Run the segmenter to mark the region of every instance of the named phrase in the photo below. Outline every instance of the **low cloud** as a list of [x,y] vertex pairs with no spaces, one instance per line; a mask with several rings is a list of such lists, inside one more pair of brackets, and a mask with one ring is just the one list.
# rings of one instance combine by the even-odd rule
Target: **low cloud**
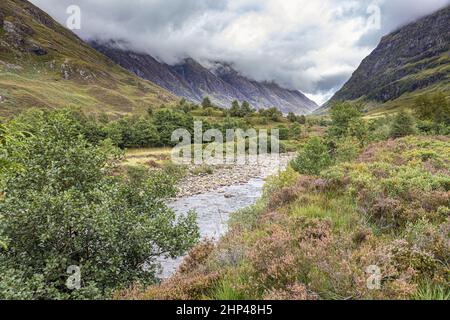
[[[150,54],[167,63],[173,64],[189,56],[201,61],[221,60],[233,64],[241,73],[257,80],[275,81],[288,88],[301,90],[321,104],[348,79],[364,57],[374,49],[382,36],[407,23],[449,4],[450,0],[361,0],[324,0],[320,1],[300,0],[145,0],[32,0],[31,2],[43,9],[64,25],[67,18],[66,10],[69,5],[77,4],[82,10],[82,29],[75,32],[84,39],[111,40],[126,40],[132,49]],[[377,12],[379,8],[380,16],[377,20]]]

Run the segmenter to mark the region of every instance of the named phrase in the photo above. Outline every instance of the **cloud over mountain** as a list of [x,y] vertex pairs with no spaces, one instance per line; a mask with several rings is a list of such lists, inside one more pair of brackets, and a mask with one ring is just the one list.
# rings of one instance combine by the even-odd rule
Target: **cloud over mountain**
[[[404,24],[449,4],[450,0],[361,0],[325,0],[319,1],[297,0],[136,0],[31,0],[34,4],[45,10],[60,22],[64,24],[68,16],[66,10],[69,5],[75,4],[81,7],[83,29],[76,31],[83,39],[124,40],[129,43],[131,49],[150,54],[167,63],[172,64],[190,56],[201,62],[221,60],[230,63],[241,73],[256,80],[272,80],[290,89],[297,89],[322,102],[340,87],[350,76],[362,60],[377,44],[383,35]],[[380,25],[375,24],[380,11]]]

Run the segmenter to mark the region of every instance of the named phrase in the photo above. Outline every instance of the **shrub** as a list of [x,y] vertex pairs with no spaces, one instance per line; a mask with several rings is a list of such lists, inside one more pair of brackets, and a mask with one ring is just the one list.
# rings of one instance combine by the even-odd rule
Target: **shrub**
[[321,138],[317,137],[310,138],[306,144],[296,157],[291,163],[292,168],[296,171],[303,174],[317,175],[324,169],[331,165],[332,161],[327,147]]
[[173,146],[177,143],[172,142],[171,138],[173,131],[180,128],[188,130],[192,135],[193,131],[194,119],[190,114],[186,114],[182,112],[174,111],[166,109],[162,109],[154,112],[153,119],[154,124],[160,136],[160,143],[165,146]]
[[413,118],[409,113],[402,111],[395,116],[391,125],[390,132],[390,137],[393,138],[398,138],[414,134],[416,132],[414,119]]
[[359,142],[356,138],[348,137],[338,141],[337,146],[336,144],[335,157],[336,161],[341,162],[346,162],[354,160],[357,158],[361,150],[359,146]]
[[282,140],[289,140],[290,136],[290,129],[283,125],[279,125],[277,129],[279,130],[279,139]]
[[330,111],[331,121],[331,125],[327,133],[332,137],[341,137],[347,134],[350,126],[352,122],[356,121],[362,117],[361,106],[352,104],[348,102],[341,103],[337,103],[333,105]]
[[[35,134],[25,138],[18,137],[5,145],[9,158],[21,170],[7,170],[4,175],[5,183],[1,191],[4,197],[0,198],[1,239],[6,239],[6,249],[0,252],[0,272],[10,276],[0,279],[0,298],[69,299],[107,297],[113,289],[130,286],[133,282],[150,283],[155,281],[155,258],[161,255],[178,256],[182,254],[196,242],[198,235],[194,213],[178,218],[163,202],[164,198],[173,194],[172,178],[162,173],[151,174],[145,181],[136,181],[131,185],[112,175],[114,169],[109,146],[92,146],[78,132],[77,120],[65,112],[56,111],[40,113],[29,130]],[[65,285],[68,275],[67,268],[73,264],[81,268],[81,290],[70,291]],[[148,265],[148,270],[143,269],[144,264]]]

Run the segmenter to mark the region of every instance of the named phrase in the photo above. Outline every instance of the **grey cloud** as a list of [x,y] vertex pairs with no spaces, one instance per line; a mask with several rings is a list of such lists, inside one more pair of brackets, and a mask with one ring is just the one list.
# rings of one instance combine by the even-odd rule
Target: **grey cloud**
[[[172,64],[189,55],[200,61],[221,60],[232,64],[243,74],[258,80],[275,81],[290,89],[298,89],[313,96],[328,96],[345,82],[360,62],[377,44],[382,36],[400,26],[449,4],[450,0],[361,0],[324,0],[320,1],[294,0],[126,0],[30,0],[64,25],[67,18],[66,8],[74,3],[82,8],[82,29],[76,32],[84,39],[125,40],[133,50],[148,53],[165,62]],[[362,30],[368,17],[367,9],[370,4],[378,4],[381,9],[381,28],[377,30]]]

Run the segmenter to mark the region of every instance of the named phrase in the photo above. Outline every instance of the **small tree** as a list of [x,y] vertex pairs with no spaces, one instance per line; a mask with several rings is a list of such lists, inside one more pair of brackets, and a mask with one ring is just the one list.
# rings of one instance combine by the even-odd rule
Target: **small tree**
[[300,117],[299,115],[298,122],[301,124],[305,124],[306,122],[306,117],[305,115],[301,115]]
[[300,125],[298,123],[294,123],[291,128],[291,135],[293,139],[300,139],[302,134],[302,130]]
[[332,106],[330,113],[332,122],[330,127],[328,133],[331,137],[335,137],[339,138],[346,135],[348,131],[350,125],[354,120],[362,117],[361,106],[352,104],[348,102],[344,102],[342,103],[338,103]]
[[291,163],[292,168],[299,173],[313,175],[317,175],[324,169],[331,165],[332,161],[327,146],[321,138],[317,137],[314,137],[309,140],[297,156]]
[[279,130],[279,139],[282,140],[289,140],[290,137],[290,133],[289,128],[283,125],[279,125],[277,129]]
[[235,99],[232,103],[230,110],[229,109],[230,116],[235,117],[240,117],[240,109],[239,102],[236,100]]
[[289,112],[287,116],[287,119],[291,122],[295,122],[297,121],[297,117],[293,112]]
[[247,101],[243,101],[242,105],[241,106],[241,117],[244,117],[249,115],[253,113],[253,111],[250,106],[250,105]]
[[415,126],[415,121],[413,117],[408,113],[404,111],[400,111],[395,117],[391,125],[390,132],[390,137],[393,138],[398,138],[410,135],[415,134],[416,131]]
[[202,107],[205,108],[209,108],[213,107],[213,105],[209,97],[205,97],[202,102]]

